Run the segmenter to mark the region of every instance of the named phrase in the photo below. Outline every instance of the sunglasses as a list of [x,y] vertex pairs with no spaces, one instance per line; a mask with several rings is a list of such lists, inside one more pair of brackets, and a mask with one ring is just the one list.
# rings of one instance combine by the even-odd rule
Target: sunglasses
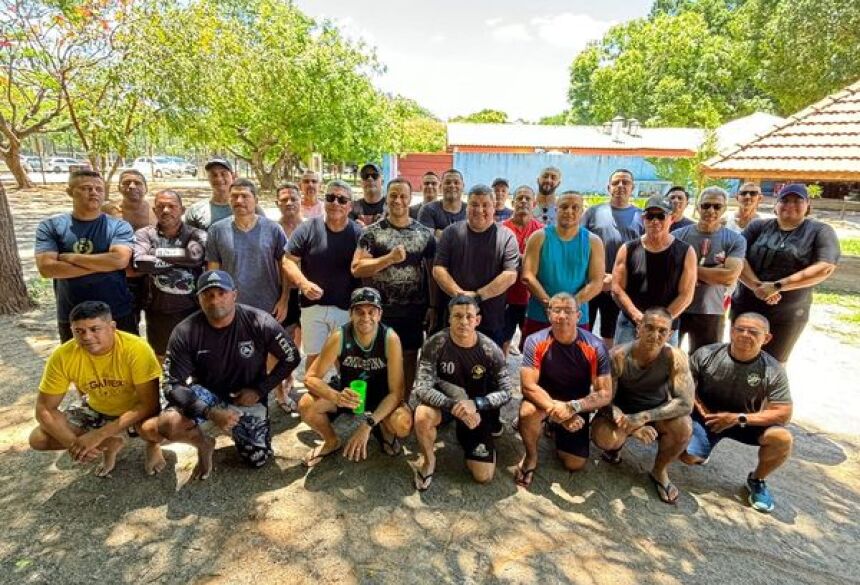
[[755,196],[760,195],[758,191],[747,190],[745,191],[741,191],[737,194],[740,196]]
[[335,201],[341,205],[346,205],[351,202],[351,198],[347,196],[341,195],[337,195],[333,193],[327,193],[325,196],[325,201],[329,203],[334,203]]
[[661,221],[665,221],[667,215],[664,213],[656,213],[648,212],[644,214],[645,221],[650,221],[655,220]]
[[713,209],[715,211],[719,211],[723,209],[723,205],[718,203],[701,203],[700,206],[702,210],[709,210]]
[[362,180],[372,179],[374,180],[378,179],[380,175],[377,173],[367,173],[361,176]]
[[423,182],[424,187],[425,186],[438,186],[438,181],[427,181]]

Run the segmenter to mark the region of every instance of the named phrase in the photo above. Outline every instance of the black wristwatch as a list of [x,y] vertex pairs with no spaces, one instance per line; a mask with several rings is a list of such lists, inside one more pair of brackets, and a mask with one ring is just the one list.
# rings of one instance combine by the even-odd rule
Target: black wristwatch
[[783,286],[783,283],[779,280],[773,282],[773,286],[776,291],[778,291],[782,290]]
[[368,413],[365,413],[364,417],[364,421],[370,428],[374,428],[378,423],[377,422],[374,418],[372,414]]
[[744,428],[747,426],[748,422],[747,415],[744,413],[739,413],[737,419],[739,428]]
[[481,295],[480,294],[476,292],[474,296],[475,301],[480,304],[481,303],[483,299]]

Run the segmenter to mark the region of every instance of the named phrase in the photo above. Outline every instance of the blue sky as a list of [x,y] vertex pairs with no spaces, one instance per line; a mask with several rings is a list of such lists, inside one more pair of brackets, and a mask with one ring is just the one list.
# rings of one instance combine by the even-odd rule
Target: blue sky
[[536,121],[539,117],[559,113],[567,106],[568,68],[573,58],[589,40],[599,38],[611,25],[647,15],[653,0],[602,0],[597,2],[550,0],[526,2],[507,0],[492,1],[444,0],[428,1],[359,0],[295,0],[294,4],[311,17],[332,19],[351,38],[361,38],[376,48],[381,61],[387,66],[387,72],[376,82],[381,89],[413,98],[443,119],[488,108],[506,111],[512,119],[522,118]]

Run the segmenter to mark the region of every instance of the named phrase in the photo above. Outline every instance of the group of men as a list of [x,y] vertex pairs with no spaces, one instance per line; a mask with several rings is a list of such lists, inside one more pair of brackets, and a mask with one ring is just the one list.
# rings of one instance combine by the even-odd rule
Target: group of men
[[[721,189],[707,189],[698,200],[699,220],[672,233],[674,200],[653,196],[641,210],[630,203],[635,177],[627,170],[614,171],[607,183],[611,201],[586,210],[582,194],[559,190],[563,173],[553,166],[538,173],[536,190],[524,184],[511,191],[505,179],[471,187],[463,200],[464,178],[457,169],[422,177],[423,202],[411,206],[413,185],[399,177],[382,187],[382,169],[371,163],[360,168],[362,196],[354,201],[350,184],[333,179],[320,197],[320,176],[310,171],[276,190],[280,221],[269,220],[262,211],[254,182],[236,178],[228,161],[215,158],[205,165],[213,196],[185,208],[180,193],[162,189],[147,203],[145,177],[132,170],[121,173],[119,218],[104,214],[104,182],[96,172],[71,173],[68,189],[73,211],[43,220],[37,231],[36,258],[41,275],[54,279],[61,346],[50,357],[41,382],[31,443],[34,449],[65,449],[80,462],[102,459],[98,474],[109,475],[126,434],[146,440],[146,472],[156,473],[165,467],[159,446],[166,441],[186,442],[198,450],[197,479],[211,474],[215,430],[231,433],[241,460],[256,468],[273,456],[267,399],[272,390],[285,410],[296,410],[321,439],[302,459],[310,468],[337,451],[354,462],[366,458],[371,434],[386,454],[398,455],[413,428],[421,457],[415,468],[415,489],[428,490],[436,470],[436,429],[453,421],[471,475],[480,484],[492,480],[496,464],[495,439],[504,431],[499,409],[511,400],[513,383],[504,358],[520,330],[522,403],[517,424],[526,451],[514,474],[517,484],[528,489],[536,470],[540,434],[553,435],[562,464],[571,472],[584,468],[592,440],[611,464],[620,462],[620,449],[628,438],[659,445],[650,477],[661,500],[675,504],[680,494],[667,475],[670,462],[705,463],[715,443],[726,437],[759,446],[759,465],[746,479],[752,505],[765,512],[774,507],[764,479],[789,456],[792,436],[784,429],[792,410],[783,366],[760,349],[769,337],[767,319],[753,313],[740,314],[731,326],[730,343],[722,343],[724,297],[739,275],[744,258],[744,238],[721,225],[728,197]],[[344,445],[331,422],[342,413],[355,413],[360,422]],[[289,381],[300,361],[299,340],[306,359],[306,392],[299,400]],[[73,387],[81,401],[62,410],[62,398]],[[689,336],[691,358],[676,346],[679,332]],[[137,337],[141,312],[145,315],[147,343]]]

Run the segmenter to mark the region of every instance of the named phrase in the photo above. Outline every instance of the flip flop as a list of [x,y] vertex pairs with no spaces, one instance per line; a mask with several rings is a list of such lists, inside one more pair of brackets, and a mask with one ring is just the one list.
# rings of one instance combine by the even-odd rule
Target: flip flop
[[521,466],[517,466],[515,474],[514,480],[517,485],[528,490],[534,479],[534,474],[536,470],[536,467],[527,470],[523,470]]
[[373,427],[372,433],[377,440],[381,449],[386,455],[394,457],[400,455],[402,451],[402,445],[398,437],[394,436],[390,441],[386,440],[380,426]]
[[622,462],[622,458],[620,454],[620,450],[611,451],[607,450],[602,453],[601,458],[604,462],[613,465],[618,465]]
[[[341,446],[339,443],[336,447],[327,452],[323,453],[319,452],[311,457],[305,456],[302,461],[304,466],[310,469],[314,467],[320,463],[323,459],[339,451]],[[322,449],[322,445],[321,445],[313,449]]]
[[414,485],[416,489],[420,492],[424,492],[428,490],[432,484],[434,472],[432,472],[425,476],[420,472],[422,471],[416,469],[416,475],[414,479]]
[[281,410],[288,414],[295,414],[298,410],[298,406],[295,400],[287,396],[283,401],[279,400],[276,400],[277,404]]
[[[665,485],[659,482],[654,476],[649,473],[648,475],[655,487],[659,498],[661,501],[669,505],[676,505],[681,493],[671,481],[666,483]],[[670,493],[673,487],[676,493],[674,498],[670,498]]]

